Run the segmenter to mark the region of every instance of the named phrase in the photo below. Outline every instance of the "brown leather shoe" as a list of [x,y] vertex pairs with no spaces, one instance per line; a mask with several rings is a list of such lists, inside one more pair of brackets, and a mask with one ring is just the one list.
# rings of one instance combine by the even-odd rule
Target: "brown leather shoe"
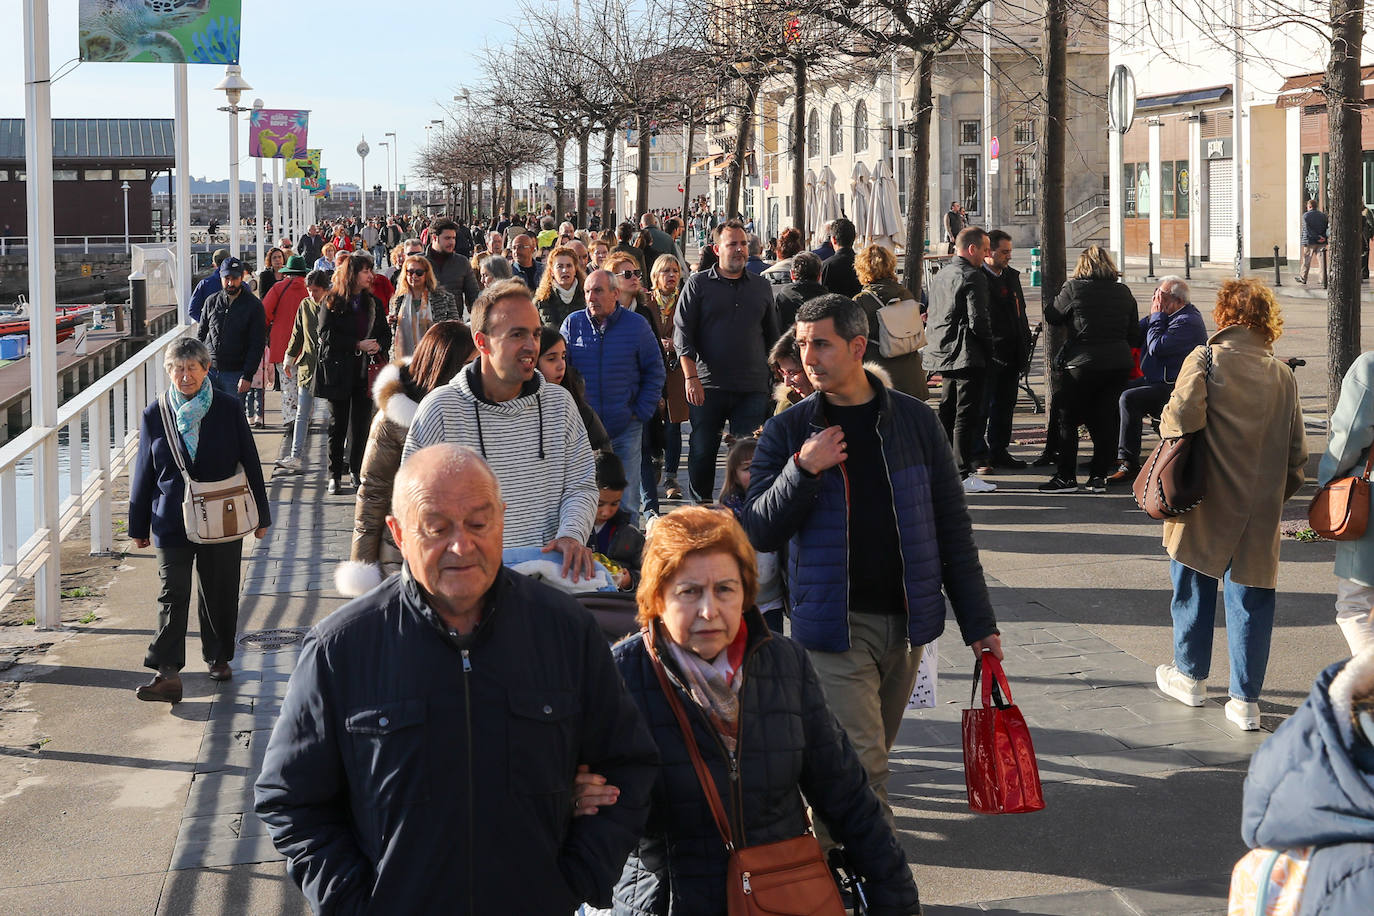
[[1116,471],[1107,477],[1106,481],[1110,483],[1115,483],[1127,481],[1133,481],[1138,474],[1139,470],[1138,464],[1124,459],[1119,465]]
[[232,673],[230,665],[226,662],[214,663],[209,666],[209,676],[212,680],[219,681],[226,681],[232,678]]
[[181,701],[183,696],[182,682],[179,677],[165,678],[158,674],[150,683],[137,688],[136,695],[139,700],[153,702],[166,702],[175,704]]

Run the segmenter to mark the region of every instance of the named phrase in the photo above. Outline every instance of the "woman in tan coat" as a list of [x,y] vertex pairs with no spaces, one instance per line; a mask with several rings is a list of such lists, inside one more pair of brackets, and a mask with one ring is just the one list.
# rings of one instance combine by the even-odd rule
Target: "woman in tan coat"
[[393,485],[410,425],[424,395],[451,380],[461,368],[477,354],[469,327],[456,320],[443,320],[431,325],[419,342],[413,357],[393,362],[380,371],[372,392],[378,408],[374,415],[362,462],[360,483],[357,490],[354,529],[350,559],[335,568],[335,585],[339,592],[352,598],[367,592],[401,567],[401,556],[384,521],[390,512]]
[[1199,430],[1209,459],[1204,500],[1192,511],[1165,522],[1163,542],[1171,558],[1174,663],[1157,668],[1157,683],[1164,693],[1188,705],[1203,706],[1211,658],[1218,580],[1223,580],[1230,667],[1228,720],[1245,730],[1259,729],[1258,702],[1266,671],[1274,617],[1282,504],[1302,486],[1308,456],[1295,378],[1287,365],[1274,357],[1272,347],[1284,325],[1274,293],[1259,280],[1229,280],[1220,287],[1213,316],[1218,332],[1185,359],[1171,399],[1162,413],[1160,435],[1168,439]]

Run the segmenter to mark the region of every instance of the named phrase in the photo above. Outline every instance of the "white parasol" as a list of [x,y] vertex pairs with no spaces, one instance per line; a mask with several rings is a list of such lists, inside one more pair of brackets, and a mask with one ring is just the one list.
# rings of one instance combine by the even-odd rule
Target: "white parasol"
[[890,173],[888,161],[881,158],[875,168],[871,182],[870,212],[866,230],[861,230],[871,244],[879,244],[894,251],[904,229],[896,184]]
[[817,229],[841,216],[836,187],[836,177],[827,164],[819,171],[816,195],[816,215],[812,225]]
[[814,171],[808,169],[805,178],[805,215],[812,231],[816,231],[819,227],[816,221],[817,197],[817,180]]
[[867,167],[862,161],[857,161],[852,169],[850,186],[852,197],[850,216],[856,227],[861,245],[867,243],[867,230],[870,214],[871,177]]

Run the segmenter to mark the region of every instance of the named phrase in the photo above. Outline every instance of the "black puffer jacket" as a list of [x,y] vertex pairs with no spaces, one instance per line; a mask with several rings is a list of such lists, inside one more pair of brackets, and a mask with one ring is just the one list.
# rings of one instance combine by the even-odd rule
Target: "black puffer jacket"
[[[731,817],[737,844],[753,846],[799,836],[807,829],[802,792],[866,874],[870,912],[878,916],[918,913],[917,891],[902,850],[882,813],[857,755],[825,703],[820,683],[803,647],[788,639],[770,634],[757,610],[751,609],[744,616],[750,635],[742,673],[737,780],[730,779],[730,759],[702,711],[681,687],[682,680],[669,654],[664,663],[694,726],[695,737]],[[644,836],[628,860],[614,894],[614,913],[626,916],[724,916],[727,856],[671,709],[657,679],[642,635],[627,638],[613,649],[614,659],[658,746],[661,762]]]
[[336,311],[329,307],[331,298],[320,309],[316,367],[312,377],[313,395],[331,400],[348,398],[358,389],[367,390],[369,357],[356,348],[362,339],[373,339],[379,343],[378,359],[384,360],[390,351],[392,336],[386,317],[386,307],[367,290],[360,292],[358,307],[369,315],[369,331],[366,337],[359,336],[360,323],[356,313],[348,309]]
[[1045,319],[1052,325],[1068,325],[1069,339],[1055,358],[1056,368],[1103,370],[1131,369],[1133,365],[1132,347],[1139,347],[1143,340],[1136,303],[1128,287],[1123,283],[1113,280],[1076,278],[1068,281],[1054,301],[1044,307]]

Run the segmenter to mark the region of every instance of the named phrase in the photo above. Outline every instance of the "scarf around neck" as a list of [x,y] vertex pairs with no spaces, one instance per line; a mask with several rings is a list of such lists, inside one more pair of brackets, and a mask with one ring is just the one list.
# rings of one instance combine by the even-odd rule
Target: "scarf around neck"
[[174,387],[168,389],[175,422],[191,462],[195,461],[198,448],[200,425],[211,404],[213,387],[207,377],[198,392],[194,395],[187,397]]
[[747,639],[747,626],[742,622],[736,639],[712,660],[705,660],[693,652],[678,645],[664,634],[661,644],[666,645],[686,680],[686,686],[692,698],[704,711],[729,751],[735,751],[738,737],[739,707],[739,693],[744,679],[741,667]]

